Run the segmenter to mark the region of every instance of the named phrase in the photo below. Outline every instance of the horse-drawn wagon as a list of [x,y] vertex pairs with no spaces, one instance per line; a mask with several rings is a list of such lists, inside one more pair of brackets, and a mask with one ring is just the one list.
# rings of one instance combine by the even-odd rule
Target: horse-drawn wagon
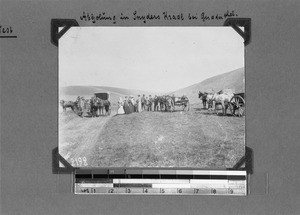
[[172,98],[174,102],[174,111],[176,106],[177,106],[181,107],[183,111],[189,111],[190,109],[190,104],[189,100],[186,96],[178,97],[173,96]]
[[203,92],[199,91],[198,96],[200,98],[202,98],[203,105],[204,109],[206,105],[206,101],[208,104],[208,109],[212,111],[213,105],[217,114],[220,109],[220,105],[222,107],[222,111],[223,115],[226,115],[226,111],[229,106],[230,111],[233,116],[244,116],[245,112],[245,93],[235,93],[235,89],[224,89],[216,93],[211,93]]
[[175,111],[175,107],[179,105],[182,109],[183,110],[189,111],[190,107],[190,103],[188,98],[186,96],[178,97],[168,95],[165,95],[161,96],[156,96],[154,99],[154,110],[157,111],[162,111],[171,112]]

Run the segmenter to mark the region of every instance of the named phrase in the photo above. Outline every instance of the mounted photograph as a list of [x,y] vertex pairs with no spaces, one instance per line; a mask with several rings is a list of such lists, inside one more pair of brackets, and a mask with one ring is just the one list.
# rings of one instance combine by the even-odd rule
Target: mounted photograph
[[71,27],[59,40],[58,59],[59,63],[58,72],[58,149],[61,156],[74,167],[105,168],[113,167],[124,168],[172,168],[217,169],[233,168],[245,154],[245,108],[246,104],[245,89],[245,78],[244,39],[231,27]]

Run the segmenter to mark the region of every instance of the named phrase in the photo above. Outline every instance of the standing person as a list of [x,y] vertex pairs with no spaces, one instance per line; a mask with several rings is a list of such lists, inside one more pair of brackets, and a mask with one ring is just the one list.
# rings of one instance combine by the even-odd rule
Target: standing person
[[151,96],[152,95],[149,95],[148,104],[148,111],[152,111],[152,106],[153,100]]
[[159,97],[155,95],[155,111],[160,111],[161,109],[161,104],[160,99],[161,101],[161,96]]
[[141,102],[142,105],[142,111],[144,111],[146,107],[146,99],[144,93],[141,99],[142,104]]
[[151,97],[151,95],[148,96],[151,98],[151,111],[156,111],[154,110],[155,104],[155,102],[154,98]]
[[129,106],[129,110],[131,114],[132,113],[135,112],[134,107],[134,100],[132,95],[131,94],[128,101]]
[[137,112],[137,101],[134,97],[133,99],[134,108],[134,112]]
[[154,110],[152,111],[156,111],[157,107],[158,99],[157,95],[155,95],[153,100],[154,106]]
[[126,95],[125,97],[124,104],[124,108],[125,114],[129,114],[130,113],[128,101],[128,97]]
[[144,110],[148,111],[149,103],[148,97],[145,97],[145,103]]
[[124,102],[123,104],[123,100],[120,96],[118,103],[118,106],[117,115],[125,114],[123,106]]
[[140,96],[139,94],[136,102],[137,102],[137,112],[141,112],[142,110],[142,101]]

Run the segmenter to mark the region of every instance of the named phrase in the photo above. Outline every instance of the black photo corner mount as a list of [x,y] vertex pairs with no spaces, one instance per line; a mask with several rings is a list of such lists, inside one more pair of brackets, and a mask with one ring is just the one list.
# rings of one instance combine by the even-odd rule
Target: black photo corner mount
[[[75,26],[79,26],[78,22],[74,19],[52,19],[51,22],[51,43],[57,47],[58,47],[58,41],[71,27]],[[69,174],[74,173],[76,168],[75,168],[59,154],[58,147],[57,147],[52,150],[52,173],[55,174]],[[60,32],[59,29],[60,27],[64,27],[63,28]],[[62,167],[60,166],[60,162],[64,166]]]
[[[225,20],[224,25],[225,26],[231,26],[239,35],[243,37],[244,41],[244,45],[246,46],[250,43],[251,35],[251,18],[229,18]],[[239,27],[244,27],[244,31],[240,29],[242,28]]]
[[[246,46],[250,43],[251,39],[251,18],[229,18],[225,20],[224,25],[225,26],[231,26],[244,40],[244,46]],[[228,168],[228,170],[246,170],[247,174],[253,174],[253,150],[249,147],[245,146],[245,154],[232,168]],[[240,28],[240,27],[244,27],[244,31]]]
[[[77,169],[70,165],[70,163],[63,158],[59,153],[58,151],[58,147],[57,147],[52,150],[52,173],[55,174],[69,174],[73,173]],[[64,167],[61,167],[60,164],[61,163]]]
[[245,170],[249,176],[250,173],[251,174],[253,174],[253,150],[249,147],[246,146],[245,149],[245,155],[231,168],[227,168],[227,170]]
[[[51,22],[51,43],[56,46],[58,46],[58,41],[71,27],[75,26],[79,26],[78,22],[74,19],[52,19]],[[59,27],[63,27],[64,28],[60,31],[59,32]]]
[[[51,19],[51,43],[58,47],[58,41],[71,27],[75,26],[79,26],[78,22],[74,19]],[[239,35],[243,37],[244,41],[244,45],[246,46],[250,43],[251,35],[251,18],[229,18],[224,21],[224,26],[231,26]],[[74,173],[76,169],[81,169],[79,168],[75,168],[68,163],[58,152],[58,146],[52,150],[52,170],[53,174],[67,174]],[[246,170],[247,174],[253,174],[253,150],[249,147],[245,146],[245,155],[231,168],[227,168],[227,170]],[[60,32],[59,27],[64,27]],[[244,31],[241,30],[240,27],[244,27]],[[64,167],[60,167],[60,163],[63,164]]]

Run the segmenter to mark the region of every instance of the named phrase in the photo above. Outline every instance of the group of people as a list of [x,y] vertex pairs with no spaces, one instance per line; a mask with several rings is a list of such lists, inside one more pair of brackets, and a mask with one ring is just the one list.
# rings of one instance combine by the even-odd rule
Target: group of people
[[117,114],[129,114],[135,112],[150,111],[154,111],[154,100],[156,96],[153,98],[150,94],[149,97],[144,96],[146,95],[141,96],[139,94],[136,100],[133,96],[125,96],[125,98],[120,97],[118,103],[118,107]]

